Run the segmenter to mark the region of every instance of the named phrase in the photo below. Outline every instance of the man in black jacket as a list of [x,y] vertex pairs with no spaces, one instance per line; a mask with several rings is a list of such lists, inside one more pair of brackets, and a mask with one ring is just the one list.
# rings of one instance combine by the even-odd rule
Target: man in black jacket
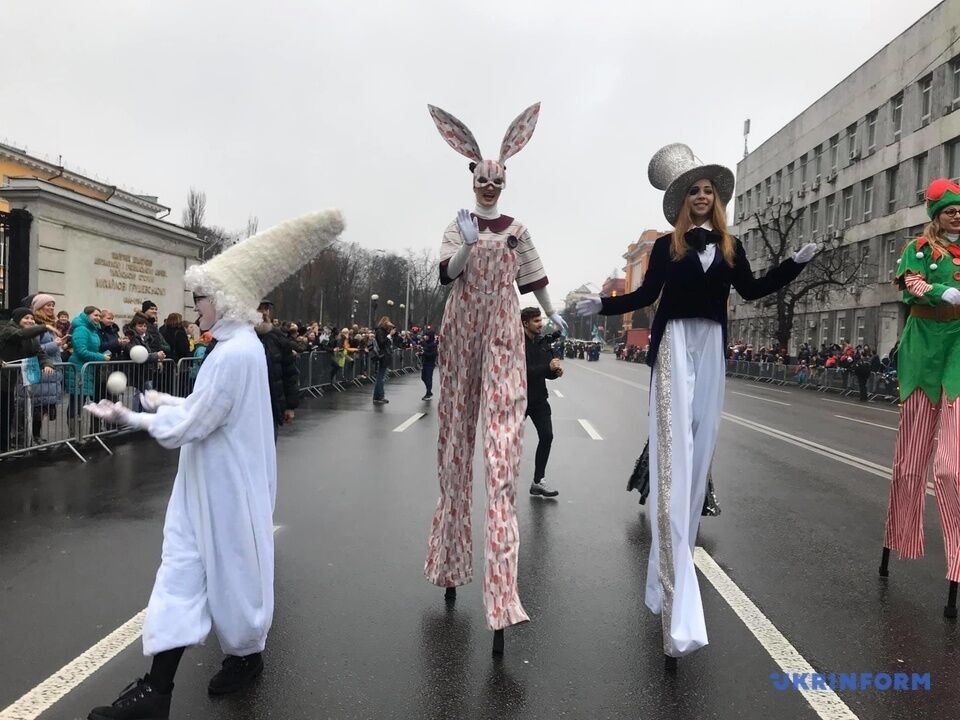
[[521,310],[521,320],[524,328],[527,381],[527,406],[526,415],[532,419],[538,434],[538,445],[535,457],[535,467],[534,478],[530,488],[530,495],[545,497],[555,497],[560,493],[544,483],[545,469],[548,460],[553,438],[551,414],[545,380],[558,378],[564,374],[559,359],[555,358],[551,350],[549,339],[540,337],[543,320],[540,308],[528,307]]
[[273,304],[265,299],[258,307],[264,321],[256,327],[258,336],[264,347],[267,364],[269,385],[274,422],[276,440],[279,426],[294,422],[295,411],[299,404],[299,372],[296,353],[293,348],[290,338],[279,328],[273,325]]

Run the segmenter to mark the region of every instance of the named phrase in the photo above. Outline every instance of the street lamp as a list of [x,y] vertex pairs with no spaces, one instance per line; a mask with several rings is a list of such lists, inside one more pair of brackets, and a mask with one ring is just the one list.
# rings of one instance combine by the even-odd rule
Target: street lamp
[[377,302],[379,299],[379,294],[371,294],[370,299],[369,309],[368,324],[368,328],[373,328],[373,318],[376,311],[377,306]]

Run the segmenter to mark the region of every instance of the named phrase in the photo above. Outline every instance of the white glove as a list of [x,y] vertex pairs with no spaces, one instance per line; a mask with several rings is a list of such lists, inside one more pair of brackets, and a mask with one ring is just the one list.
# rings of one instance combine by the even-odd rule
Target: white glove
[[144,429],[149,425],[150,416],[142,413],[135,413],[119,402],[112,402],[104,398],[98,404],[88,403],[83,409],[90,414],[110,424],[121,425],[131,428]]
[[462,208],[457,215],[456,221],[462,238],[467,245],[473,245],[479,240],[479,228],[477,219],[471,216],[468,210]]
[[804,264],[810,261],[816,253],[817,247],[816,243],[806,243],[801,249],[794,253],[793,258],[794,261],[799,264]]
[[148,390],[140,395],[140,403],[141,407],[144,411],[154,413],[162,406],[174,406],[182,404],[184,399],[154,390]]
[[947,303],[954,305],[960,305],[960,290],[951,286],[942,294],[942,300]]
[[564,336],[568,335],[569,329],[567,324],[563,318],[561,317],[559,313],[554,313],[549,316],[550,321],[559,328]]
[[588,316],[598,314],[602,309],[602,302],[600,298],[596,296],[592,296],[579,301],[578,302],[576,308],[577,316]]

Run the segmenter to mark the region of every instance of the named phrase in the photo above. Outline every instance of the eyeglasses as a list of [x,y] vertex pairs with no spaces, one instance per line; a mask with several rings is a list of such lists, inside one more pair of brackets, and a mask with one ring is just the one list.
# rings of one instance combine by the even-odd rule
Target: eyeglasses
[[953,207],[942,211],[941,214],[945,215],[951,218],[955,217],[960,214],[960,208]]

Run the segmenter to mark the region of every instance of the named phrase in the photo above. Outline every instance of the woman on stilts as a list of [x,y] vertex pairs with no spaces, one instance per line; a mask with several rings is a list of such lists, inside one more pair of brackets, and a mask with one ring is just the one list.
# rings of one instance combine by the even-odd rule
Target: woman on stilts
[[566,324],[553,309],[546,288],[548,280],[528,230],[520,222],[499,212],[497,203],[505,182],[505,161],[527,145],[536,125],[540,105],[534,104],[514,120],[505,135],[498,160],[484,160],[473,134],[461,121],[437,107],[428,107],[434,122],[448,144],[470,160],[476,204],[475,212],[461,211],[445,231],[440,256],[440,281],[451,286],[438,339],[440,372],[438,474],[441,493],[432,522],[424,573],[431,583],[445,588],[448,601],[454,601],[457,587],[473,580],[471,512],[473,459],[477,420],[481,418],[486,477],[486,495],[483,598],[487,625],[494,633],[493,654],[503,654],[503,628],[529,620],[521,603],[517,586],[519,536],[516,509],[516,484],[519,471],[527,397],[524,337],[516,288],[522,293],[533,292],[545,313],[565,332]]
[[934,491],[941,521],[947,564],[948,600],[943,613],[948,617],[956,617],[957,584],[960,579],[960,401],[960,243],[960,185],[944,178],[931,182],[926,193],[927,212],[930,219],[921,237],[908,243],[900,259],[896,279],[910,312],[899,342],[897,360],[901,405],[880,575],[887,577],[890,549],[896,550],[901,558],[918,558],[924,555],[923,512],[929,464],[933,459]]
[[661,615],[664,651],[668,668],[676,668],[676,659],[708,644],[693,555],[722,408],[725,379],[724,351],[727,331],[727,300],[732,285],[745,300],[756,300],[779,289],[794,279],[815,253],[815,245],[809,244],[761,278],[754,278],[744,247],[727,230],[724,208],[734,194],[734,174],[723,166],[701,164],[687,145],[673,144],[660,149],[651,160],[648,173],[653,186],[665,191],[663,210],[674,231],[656,240],[641,288],[620,297],[588,298],[577,303],[578,315],[620,315],[659,302],[652,325],[647,363],[653,368],[650,395],[650,426],[649,430],[651,551],[649,556],[645,601],[651,611]]

